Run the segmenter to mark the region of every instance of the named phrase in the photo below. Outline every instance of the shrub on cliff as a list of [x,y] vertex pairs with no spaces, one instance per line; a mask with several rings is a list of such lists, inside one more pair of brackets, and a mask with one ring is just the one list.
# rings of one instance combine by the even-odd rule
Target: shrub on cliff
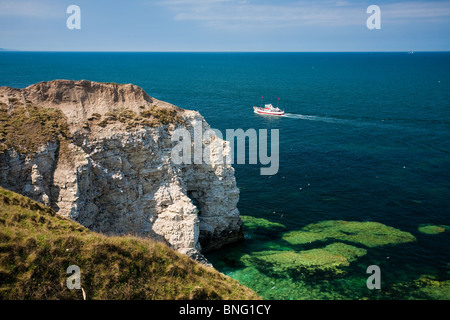
[[[104,127],[111,123],[120,122],[126,124],[130,128],[139,125],[144,125],[152,127],[157,127],[161,125],[181,125],[186,124],[184,120],[175,109],[165,108],[153,105],[148,108],[140,106],[140,115],[138,115],[133,111],[129,109],[118,109],[107,112],[103,120],[98,123],[99,126]],[[99,118],[92,117],[87,120],[98,120]]]
[[144,118],[152,118],[157,120],[156,124],[157,123],[166,124],[164,125],[173,124],[184,124],[184,120],[182,118],[175,109],[164,108],[156,106],[157,105],[153,105],[149,108],[145,109],[141,111],[141,116]]

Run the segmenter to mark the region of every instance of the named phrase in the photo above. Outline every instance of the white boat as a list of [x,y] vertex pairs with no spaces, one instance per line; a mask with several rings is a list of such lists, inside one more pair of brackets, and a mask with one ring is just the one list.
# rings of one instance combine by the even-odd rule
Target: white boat
[[264,108],[255,106],[253,108],[255,113],[260,114],[268,115],[281,116],[285,114],[285,110],[281,110],[277,107],[273,107],[273,105],[271,104],[265,104]]

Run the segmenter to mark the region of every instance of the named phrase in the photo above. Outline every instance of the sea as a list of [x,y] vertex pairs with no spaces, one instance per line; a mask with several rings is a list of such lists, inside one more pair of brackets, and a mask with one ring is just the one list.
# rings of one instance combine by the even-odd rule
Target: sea
[[[206,53],[48,52],[0,52],[0,86],[22,88],[38,82],[57,79],[88,80],[105,82],[132,83],[141,87],[151,96],[186,109],[198,110],[210,125],[224,133],[229,129],[278,130],[279,134],[278,153],[279,169],[274,175],[261,175],[262,162],[234,164],[237,185],[240,190],[239,211],[248,221],[245,240],[205,254],[215,268],[254,290],[264,299],[289,300],[346,299],[450,299],[450,85],[450,52],[304,53]],[[299,246],[286,241],[286,235],[327,221],[332,222],[376,222],[412,235],[415,241],[371,245],[361,242],[343,240],[345,244],[364,249],[366,254],[348,260],[348,264],[336,266],[318,258],[307,265],[277,258],[290,259],[280,253],[311,253],[337,240],[333,237]],[[277,105],[287,113],[281,117],[255,115],[252,107],[267,103]],[[378,237],[370,229],[353,236]],[[368,272],[368,266],[378,266],[378,274]],[[379,281],[380,289],[369,285],[372,281]],[[427,225],[437,232],[422,232]]]

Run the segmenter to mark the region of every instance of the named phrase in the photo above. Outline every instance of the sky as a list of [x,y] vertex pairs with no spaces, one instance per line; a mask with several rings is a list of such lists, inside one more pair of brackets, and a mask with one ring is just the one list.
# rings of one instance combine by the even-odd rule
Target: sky
[[[450,51],[450,0],[333,0],[130,0],[124,1],[102,0],[0,0],[0,48],[27,51],[219,51],[307,52],[388,51]],[[371,4],[380,7],[380,29],[369,29],[366,22],[372,14],[366,11]],[[80,9],[80,29],[68,29],[66,21],[71,18],[72,12],[66,13],[69,5],[77,5]]]

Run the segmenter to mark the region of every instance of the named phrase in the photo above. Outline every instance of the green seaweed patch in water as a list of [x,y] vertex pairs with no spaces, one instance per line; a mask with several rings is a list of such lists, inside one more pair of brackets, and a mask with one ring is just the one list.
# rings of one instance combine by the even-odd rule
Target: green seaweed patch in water
[[307,275],[325,272],[336,274],[342,273],[342,270],[338,268],[344,266],[349,266],[349,262],[344,256],[340,255],[334,254],[322,248],[320,249],[314,249],[297,252],[292,251],[276,252],[257,257],[264,262],[272,264],[274,271],[281,272],[290,272],[295,271]]
[[393,298],[412,299],[446,300],[450,300],[450,280],[443,280],[439,281],[434,277],[430,275],[423,275],[418,279],[404,283],[397,284],[392,286],[389,291],[389,295]]
[[283,224],[275,222],[272,222],[266,219],[262,218],[258,218],[250,216],[241,216],[242,219],[244,223],[244,227],[249,230],[269,229],[280,228],[286,228]]
[[445,230],[450,230],[450,226],[442,225],[431,225],[427,224],[429,225],[423,225],[419,226],[418,230],[419,232],[432,235],[441,233],[447,231]]
[[296,252],[297,251],[267,251],[256,253],[253,256],[257,261],[271,264],[274,271],[281,272],[292,272],[301,273],[305,275],[329,273],[337,275],[346,273],[341,267],[347,267],[353,261],[367,253],[365,249],[342,243],[333,243],[324,247]]
[[338,242],[336,242],[326,246],[324,249],[334,254],[341,255],[345,257],[349,262],[352,262],[363,256],[367,254],[367,250],[363,248],[361,248],[354,246]]
[[356,243],[364,245],[368,247],[372,247],[410,242],[415,241],[415,237],[411,234],[389,226],[376,222],[363,222],[353,221],[330,220],[308,225],[300,230],[285,233],[282,238],[286,241],[293,245],[305,244],[317,241],[337,240]]
[[[350,292],[348,295],[336,290],[333,286],[337,284],[326,281],[320,281],[316,283],[299,279],[293,279],[289,277],[279,277],[275,278],[253,267],[241,269],[229,275],[234,279],[238,280],[242,284],[252,288],[264,299],[275,300],[314,300],[318,299],[333,300],[350,299],[354,298],[355,290],[349,288],[347,281],[343,281],[343,287]],[[329,290],[330,285],[332,289]]]

